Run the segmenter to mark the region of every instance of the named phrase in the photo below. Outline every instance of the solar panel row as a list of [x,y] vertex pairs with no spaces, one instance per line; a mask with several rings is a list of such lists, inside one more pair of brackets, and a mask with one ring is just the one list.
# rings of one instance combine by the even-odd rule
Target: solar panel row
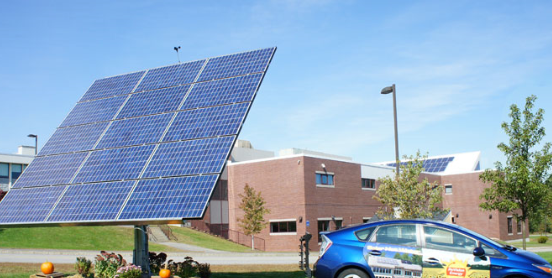
[[[446,169],[449,163],[454,160],[454,157],[445,157],[443,158],[439,158],[427,159],[423,161],[423,167],[425,172],[444,172]],[[397,163],[388,163],[387,166],[390,166],[395,167]],[[403,166],[407,164],[407,162],[400,162]]]
[[[0,210],[8,212],[0,216],[0,225],[8,223],[67,223],[129,221],[193,218],[201,217],[252,102],[276,48],[260,50],[202,60],[97,80],[84,95],[19,179],[0,204]],[[27,208],[21,204],[39,195],[48,197]]]

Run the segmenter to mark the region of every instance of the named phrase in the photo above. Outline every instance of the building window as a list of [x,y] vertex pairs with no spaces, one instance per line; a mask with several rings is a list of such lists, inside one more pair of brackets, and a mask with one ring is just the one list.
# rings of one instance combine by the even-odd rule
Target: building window
[[343,226],[343,220],[339,219],[341,220],[334,220],[334,221],[336,228],[334,229],[338,230],[342,228]]
[[370,221],[371,217],[363,217],[363,223],[368,223]]
[[453,193],[452,189],[452,185],[448,184],[450,185],[445,185],[445,194],[451,194]]
[[295,233],[297,232],[297,228],[295,220],[291,221],[270,221],[270,233]]
[[518,220],[517,221],[517,232],[518,234],[522,234],[522,221]]
[[375,179],[364,179],[363,177],[362,182],[362,189],[375,189]]
[[23,170],[23,165],[19,164],[11,164],[11,183],[13,184],[18,179],[21,174]]
[[0,163],[0,184],[9,184],[9,164],[5,163]]
[[334,177],[333,173],[316,173],[316,184],[319,185],[326,185],[333,186],[334,184]]
[[[326,232],[330,231],[330,220],[318,220],[318,234],[320,235],[321,231],[322,232]],[[318,238],[318,242],[320,242],[322,241],[322,237],[320,236]]]
[[513,219],[510,215],[507,219],[508,231],[507,229],[508,233],[509,234],[513,234]]

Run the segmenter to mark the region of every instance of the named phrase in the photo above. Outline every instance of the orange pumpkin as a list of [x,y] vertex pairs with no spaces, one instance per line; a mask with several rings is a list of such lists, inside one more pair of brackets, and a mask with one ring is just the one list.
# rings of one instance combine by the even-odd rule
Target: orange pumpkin
[[47,261],[41,265],[41,271],[45,274],[52,274],[54,271],[54,265],[50,262]]
[[159,273],[159,276],[162,278],[169,278],[171,275],[171,273],[169,269],[161,269]]

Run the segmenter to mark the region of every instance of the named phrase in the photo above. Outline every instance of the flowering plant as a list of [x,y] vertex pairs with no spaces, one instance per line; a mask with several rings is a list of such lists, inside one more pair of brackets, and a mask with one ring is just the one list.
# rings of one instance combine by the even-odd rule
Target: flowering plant
[[116,274],[113,278],[140,278],[141,276],[142,271],[140,266],[129,264],[129,265],[118,268]]

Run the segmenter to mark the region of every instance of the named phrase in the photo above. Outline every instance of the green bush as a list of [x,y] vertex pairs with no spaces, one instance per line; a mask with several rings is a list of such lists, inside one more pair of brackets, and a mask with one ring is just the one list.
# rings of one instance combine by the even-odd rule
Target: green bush
[[198,272],[198,267],[197,269],[198,264],[197,262],[192,259],[194,258],[187,256],[189,257],[185,257],[185,261],[181,262],[175,262],[171,260],[168,261],[168,267],[172,274],[183,278],[195,277]]
[[113,278],[120,267],[128,265],[127,263],[120,254],[111,253],[111,254],[101,250],[101,254],[96,256],[95,261],[95,278]]
[[547,242],[548,238],[547,236],[540,236],[541,237],[538,237],[537,241],[539,242],[537,243],[543,244]]
[[88,277],[90,273],[91,267],[92,262],[84,257],[77,257],[77,261],[75,264],[75,269],[77,272],[79,274],[84,277]]

